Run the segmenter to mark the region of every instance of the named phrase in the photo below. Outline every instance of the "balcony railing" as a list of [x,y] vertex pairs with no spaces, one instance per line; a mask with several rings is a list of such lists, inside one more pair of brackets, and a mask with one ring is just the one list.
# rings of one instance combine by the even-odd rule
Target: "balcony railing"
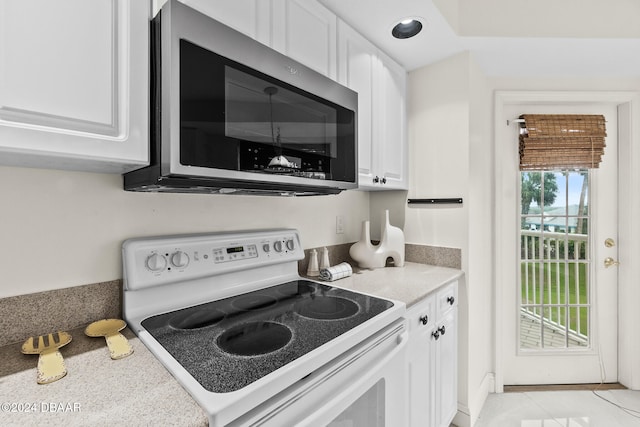
[[[532,322],[540,327],[540,347],[583,347],[589,345],[589,310],[590,306],[588,272],[588,235],[534,230],[521,230],[521,300],[520,305],[521,325],[527,324],[530,329]],[[555,338],[552,342],[548,339],[552,333]],[[524,345],[521,339],[521,346],[531,348]]]

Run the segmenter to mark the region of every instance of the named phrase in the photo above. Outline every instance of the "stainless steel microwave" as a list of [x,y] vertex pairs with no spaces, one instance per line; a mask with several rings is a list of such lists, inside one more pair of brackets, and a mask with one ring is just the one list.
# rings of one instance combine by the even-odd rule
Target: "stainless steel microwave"
[[307,67],[175,0],[169,0],[151,22],[151,55],[152,61],[150,166],[124,174],[124,189],[134,191],[255,194],[298,195],[333,194],[357,187],[357,93]]

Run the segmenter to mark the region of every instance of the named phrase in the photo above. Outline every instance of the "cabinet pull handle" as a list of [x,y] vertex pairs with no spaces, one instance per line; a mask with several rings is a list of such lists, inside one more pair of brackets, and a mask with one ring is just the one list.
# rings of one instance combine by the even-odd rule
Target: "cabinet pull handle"
[[419,320],[423,325],[427,325],[428,321],[428,315],[424,315],[419,318]]
[[442,326],[439,328],[438,327],[438,331],[439,331],[441,335],[445,335],[446,329],[445,331],[445,327],[444,325]]
[[447,298],[447,302],[451,305],[453,305],[455,301],[455,298],[452,296],[451,296]]
[[373,179],[373,183],[377,183],[381,181],[380,180],[379,176],[375,176]]
[[386,181],[386,177],[383,176],[381,180],[382,185],[383,184],[386,184],[387,180]]
[[432,332],[432,337],[436,340],[438,340],[440,336],[440,332],[437,328],[436,330]]

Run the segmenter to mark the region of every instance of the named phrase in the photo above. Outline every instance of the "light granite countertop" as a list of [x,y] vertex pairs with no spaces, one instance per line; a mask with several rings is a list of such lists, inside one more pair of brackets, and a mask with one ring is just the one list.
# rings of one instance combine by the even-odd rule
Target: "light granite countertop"
[[65,426],[163,426],[167,425],[184,426],[208,426],[207,416],[199,406],[150,352],[138,338],[128,338],[135,352],[131,355],[119,360],[111,360],[106,346],[71,356],[65,356],[65,346],[60,350],[63,355],[68,374],[56,382],[39,386],[36,381],[37,356],[23,356],[31,358],[33,368],[13,373],[0,378],[0,426],[34,426],[38,425]]
[[404,302],[408,308],[410,307],[441,286],[459,278],[464,274],[461,270],[451,268],[422,264],[406,262],[404,267],[389,267],[371,270],[359,270],[351,276],[331,282],[332,285],[359,292],[367,293],[384,298],[393,299]]
[[[204,426],[208,424],[206,414],[131,331],[125,331],[134,349],[132,356],[119,360],[111,360],[103,339],[91,339],[83,336],[82,329],[72,330],[73,342],[61,349],[69,374],[60,380],[46,385],[37,385],[36,377],[37,356],[20,354],[20,343],[0,347],[0,356],[6,364],[0,373],[0,426],[49,425],[79,426],[150,425]],[[336,286],[404,302],[409,307],[443,285],[462,276],[462,270],[412,263],[406,263],[404,267],[391,267],[372,270],[361,270],[349,277],[331,283]]]

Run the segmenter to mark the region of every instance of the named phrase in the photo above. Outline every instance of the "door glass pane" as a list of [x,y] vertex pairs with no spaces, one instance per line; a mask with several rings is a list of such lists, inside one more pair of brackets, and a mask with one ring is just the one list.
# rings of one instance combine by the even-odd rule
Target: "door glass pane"
[[541,339],[542,341],[541,333],[542,329],[540,326],[540,315],[538,306],[521,306],[520,327],[520,347],[523,349],[537,349],[541,348]]
[[520,335],[520,349],[538,350],[589,346],[590,308],[589,275],[589,183],[587,170],[565,170],[561,171],[521,172],[520,231],[520,308],[519,313]]
[[587,336],[589,328],[589,307],[572,307],[569,314],[570,328],[571,332],[569,342],[569,347],[586,347],[589,341]]

